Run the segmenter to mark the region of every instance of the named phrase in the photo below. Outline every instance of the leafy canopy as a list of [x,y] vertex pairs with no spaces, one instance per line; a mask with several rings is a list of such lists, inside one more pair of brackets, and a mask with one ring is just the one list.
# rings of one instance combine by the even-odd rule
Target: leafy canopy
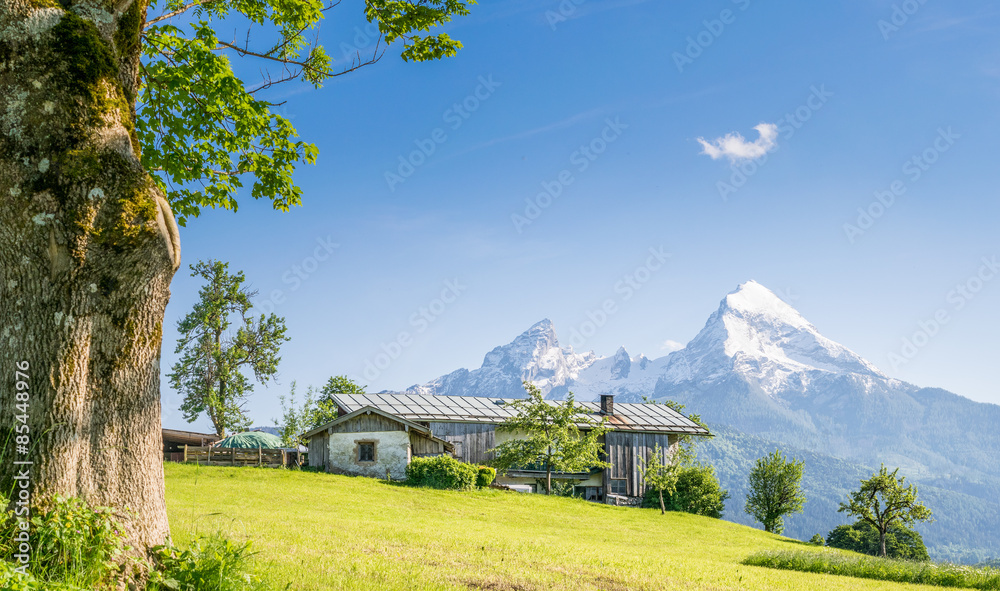
[[849,494],[848,502],[840,504],[838,511],[856,517],[872,525],[880,533],[880,552],[882,556],[887,556],[886,536],[893,524],[908,526],[918,521],[931,521],[931,510],[917,500],[918,491],[915,485],[905,485],[905,477],[898,476],[899,467],[890,473],[883,463],[879,471],[866,480],[862,480],[860,489]]
[[[236,195],[246,179],[251,178],[253,199],[268,199],[278,211],[301,204],[301,190],[291,178],[298,163],[316,163],[317,146],[298,140],[295,128],[261,94],[275,85],[298,79],[318,88],[328,79],[380,61],[387,44],[402,40],[401,58],[407,61],[426,61],[455,55],[462,44],[443,33],[432,35],[426,32],[468,12],[475,0],[366,0],[364,14],[369,22],[377,23],[380,36],[370,54],[359,54],[349,63],[335,65],[317,39],[319,25],[326,12],[337,6],[339,1],[327,5],[321,0],[166,0],[159,15],[142,23],[140,88],[137,98],[135,123],[143,164],[163,189],[181,225],[207,207],[237,210]],[[263,68],[261,81],[252,84],[235,74],[231,58],[252,60]],[[245,41],[227,41],[219,37],[220,24],[246,27]],[[156,2],[149,5],[149,15],[156,14]],[[138,2],[134,12],[127,15],[138,19]],[[174,23],[183,16],[183,26]]]
[[[880,536],[878,530],[868,522],[860,520],[851,525],[839,525],[828,534],[826,541],[828,546],[875,556],[881,554]],[[890,558],[924,561],[929,561],[930,559],[921,535],[913,529],[904,526],[900,524],[891,525],[885,536],[886,556]]]
[[749,475],[749,490],[745,510],[750,515],[763,524],[765,531],[780,534],[784,528],[783,518],[787,515],[802,512],[806,500],[800,487],[803,472],[804,462],[793,459],[786,461],[784,455],[776,449],[773,453],[758,459]]
[[600,420],[591,417],[587,409],[576,404],[572,393],[562,402],[546,401],[537,387],[530,383],[523,382],[529,397],[504,404],[515,410],[515,414],[497,427],[498,431],[513,434],[513,438],[500,444],[493,450],[494,458],[491,465],[501,472],[520,468],[546,471],[546,493],[552,493],[551,474],[555,472],[577,472],[611,466],[600,457],[603,452],[599,439],[609,429],[603,416]]
[[229,273],[227,263],[211,260],[191,265],[192,276],[204,279],[206,283],[199,292],[199,299],[191,312],[178,322],[179,338],[175,352],[181,356],[168,375],[172,387],[185,397],[181,407],[186,419],[191,423],[205,412],[212,421],[218,436],[225,437],[227,430],[243,430],[249,427],[249,419],[245,413],[245,404],[254,387],[241,370],[250,370],[258,382],[265,383],[275,375],[280,358],[278,354],[280,346],[287,341],[284,319],[273,314],[256,318],[251,315],[255,293],[243,285],[245,278],[243,272]]

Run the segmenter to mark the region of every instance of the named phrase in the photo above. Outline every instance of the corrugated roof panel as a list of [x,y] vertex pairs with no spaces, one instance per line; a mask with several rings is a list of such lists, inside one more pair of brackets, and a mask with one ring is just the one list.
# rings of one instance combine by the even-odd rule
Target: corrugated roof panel
[[[515,414],[515,409],[504,405],[516,399],[476,397],[381,394],[366,394],[362,395],[338,394],[335,398],[349,413],[364,406],[372,406],[413,421],[454,421],[488,423],[498,423]],[[619,430],[636,431],[688,433],[704,433],[702,429],[687,418],[666,406],[657,404],[615,403],[615,414],[608,418],[614,427]],[[599,404],[594,402],[578,403],[592,419],[601,418]]]

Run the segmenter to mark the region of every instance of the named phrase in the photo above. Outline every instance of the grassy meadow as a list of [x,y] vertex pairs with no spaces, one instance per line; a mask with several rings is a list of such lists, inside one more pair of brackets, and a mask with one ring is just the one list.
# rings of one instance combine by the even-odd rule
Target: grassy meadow
[[806,544],[731,523],[682,513],[659,514],[659,510],[619,508],[571,499],[488,490],[456,492],[409,488],[376,480],[307,472],[250,468],[205,467],[167,463],[165,467],[168,509],[174,542],[184,546],[194,536],[220,531],[234,541],[253,540],[258,567],[275,589],[316,590],[478,589],[495,591],[576,590],[721,590],[770,589],[889,590],[942,588],[764,568],[740,563],[757,552],[812,548]]

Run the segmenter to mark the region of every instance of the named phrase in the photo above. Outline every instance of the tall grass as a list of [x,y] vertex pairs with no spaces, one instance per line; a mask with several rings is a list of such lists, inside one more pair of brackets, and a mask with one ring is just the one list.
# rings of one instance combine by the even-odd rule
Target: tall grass
[[830,574],[905,583],[989,590],[1000,590],[1000,570],[991,568],[979,568],[943,563],[921,562],[883,558],[851,553],[844,553],[827,550],[815,551],[773,551],[754,554],[742,561],[745,565],[812,573]]

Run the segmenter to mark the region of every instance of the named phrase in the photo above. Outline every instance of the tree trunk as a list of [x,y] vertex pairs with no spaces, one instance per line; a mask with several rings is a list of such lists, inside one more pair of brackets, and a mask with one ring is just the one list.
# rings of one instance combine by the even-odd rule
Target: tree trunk
[[662,488],[659,492],[659,500],[661,511],[661,515],[665,515],[665,506],[663,497],[663,493]]
[[[552,486],[551,477],[551,462],[549,458],[547,458],[546,463],[546,470],[547,474],[546,477],[546,487],[547,485],[546,494],[551,495]],[[552,450],[549,446],[549,457],[551,457]]]
[[886,542],[886,531],[880,530],[880,551],[882,557],[887,557]]
[[164,542],[169,534],[164,498],[160,420],[159,375],[162,322],[172,277],[180,262],[178,231],[164,196],[141,166],[133,123],[139,60],[139,32],[147,6],[134,0],[117,3],[71,0],[60,4],[37,0],[0,0],[0,323],[0,440],[14,427],[15,403],[13,394],[15,362],[29,362],[31,448],[26,455],[10,444],[0,455],[0,486],[8,486],[14,474],[12,460],[29,460],[33,501],[55,494],[79,497],[93,505],[115,507],[125,525],[129,543],[140,549]]

